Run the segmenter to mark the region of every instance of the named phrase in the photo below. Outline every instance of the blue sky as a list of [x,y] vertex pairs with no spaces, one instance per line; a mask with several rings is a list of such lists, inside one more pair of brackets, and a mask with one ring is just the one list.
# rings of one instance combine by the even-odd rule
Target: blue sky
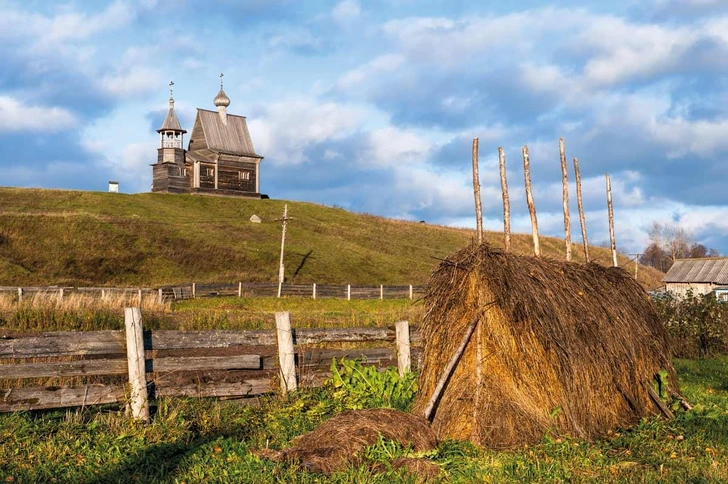
[[[247,0],[136,0],[59,2],[0,0],[0,160],[3,185],[105,190],[109,179],[118,179],[124,192],[148,192],[159,140],[155,131],[166,112],[169,80],[174,80],[176,107],[182,124],[190,131],[196,107],[210,109],[223,71],[230,112],[247,116],[255,148],[262,156],[261,189],[273,198],[309,201],[390,217],[467,227],[474,226],[470,153],[472,137],[480,138],[481,180],[486,229],[502,229],[497,146],[506,150],[514,231],[530,232],[523,186],[521,146],[529,145],[535,198],[542,234],[563,235],[558,137],[565,137],[567,158],[579,157],[590,242],[603,243],[608,239],[604,172],[612,175],[618,248],[628,253],[642,250],[653,222],[679,223],[701,242],[728,255],[728,4],[727,0],[557,1],[490,2],[409,0],[341,1]],[[571,210],[577,214],[572,171]],[[573,223],[573,240],[579,240],[578,223]]]

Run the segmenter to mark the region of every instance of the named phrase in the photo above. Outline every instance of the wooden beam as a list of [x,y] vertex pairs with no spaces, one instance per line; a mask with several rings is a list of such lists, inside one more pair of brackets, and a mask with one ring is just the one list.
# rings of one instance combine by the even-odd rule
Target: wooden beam
[[524,168],[524,175],[526,195],[527,201],[531,222],[533,240],[534,254],[536,257],[540,257],[541,253],[540,248],[537,218],[535,204],[533,198],[531,187],[530,164],[528,147],[524,145],[522,149]]
[[9,412],[68,407],[113,403],[123,401],[125,396],[124,387],[117,385],[88,385],[79,387],[39,387],[4,389],[0,389],[0,412]]
[[565,153],[564,138],[559,138],[559,148],[562,177],[562,193],[564,222],[565,244],[565,257],[567,261],[571,261],[572,257],[571,236],[570,218],[569,207],[568,172]]
[[140,308],[134,307],[132,308],[125,308],[125,316],[126,338],[128,371],[131,390],[130,399],[130,406],[132,418],[148,422],[150,417],[149,413],[148,396],[145,373],[145,363],[142,320]]
[[290,320],[290,314],[287,312],[275,312],[277,334],[281,384],[281,389],[284,394],[297,390],[297,383],[295,367],[295,356],[293,346],[293,337]]
[[399,376],[402,377],[407,373],[411,371],[411,361],[410,340],[409,325],[408,321],[400,321],[395,324],[397,349],[398,365]]
[[476,223],[476,232],[478,244],[481,244],[483,240],[483,233],[482,210],[480,190],[480,186],[478,162],[478,153],[479,139],[474,137],[472,144],[472,164],[473,188],[475,201]]
[[611,188],[611,184],[610,177],[608,173],[605,174],[606,182],[607,201],[608,211],[609,227],[610,241],[610,245],[612,254],[613,264],[614,267],[618,267],[618,263],[616,246],[616,242],[614,230],[614,219],[612,199]]
[[586,263],[590,262],[589,249],[586,225],[582,199],[582,187],[578,160],[575,156],[573,160],[575,175],[576,191],[582,237],[585,261]]
[[502,191],[503,209],[504,233],[504,248],[506,252],[510,252],[511,246],[510,210],[510,206],[506,174],[506,161],[504,151],[502,147],[498,147],[499,159],[500,178]]

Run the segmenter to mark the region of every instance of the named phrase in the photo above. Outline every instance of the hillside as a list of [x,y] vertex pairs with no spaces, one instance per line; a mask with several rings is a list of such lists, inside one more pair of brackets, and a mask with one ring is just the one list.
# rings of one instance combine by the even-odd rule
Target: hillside
[[[132,195],[77,191],[0,188],[0,285],[96,285],[152,286],[188,282],[276,281],[282,225],[275,220],[282,216],[284,201],[144,193]],[[288,202],[289,210],[285,265],[286,281],[300,283],[423,284],[440,259],[467,245],[474,236],[474,231],[380,218],[304,202]],[[543,238],[542,249],[547,257],[563,257],[563,241],[553,238]],[[639,267],[640,280],[648,287],[658,286],[661,274],[653,269]],[[513,242],[516,253],[531,253],[530,235],[514,235]],[[611,259],[607,249],[593,247],[594,257],[599,263],[608,263]],[[502,246],[502,233],[487,233],[487,241]],[[577,261],[583,260],[580,247],[575,243],[573,252]],[[632,271],[634,265],[625,258],[619,262]],[[253,223],[248,220],[255,213],[263,223]]]

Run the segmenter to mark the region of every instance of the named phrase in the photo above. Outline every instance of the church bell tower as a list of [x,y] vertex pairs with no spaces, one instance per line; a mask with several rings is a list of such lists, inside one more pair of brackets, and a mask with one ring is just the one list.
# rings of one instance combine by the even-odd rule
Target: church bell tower
[[157,131],[160,135],[160,146],[158,150],[158,156],[157,163],[153,165],[153,175],[152,192],[163,191],[169,192],[187,188],[187,174],[185,168],[185,151],[183,147],[185,130],[181,126],[174,109],[173,87],[175,82],[170,82],[170,88],[169,109],[161,127]]

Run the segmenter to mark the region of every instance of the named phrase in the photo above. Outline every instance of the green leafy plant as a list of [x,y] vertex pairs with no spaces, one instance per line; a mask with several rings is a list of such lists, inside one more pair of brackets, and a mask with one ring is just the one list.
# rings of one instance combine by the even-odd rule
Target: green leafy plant
[[334,359],[331,366],[332,377],[326,381],[326,386],[333,390],[331,396],[334,403],[343,409],[382,408],[392,408],[403,411],[407,411],[413,402],[417,389],[417,375],[411,371],[400,377],[395,367],[391,367],[379,372],[375,366],[366,365],[360,360],[343,358],[338,361]]

